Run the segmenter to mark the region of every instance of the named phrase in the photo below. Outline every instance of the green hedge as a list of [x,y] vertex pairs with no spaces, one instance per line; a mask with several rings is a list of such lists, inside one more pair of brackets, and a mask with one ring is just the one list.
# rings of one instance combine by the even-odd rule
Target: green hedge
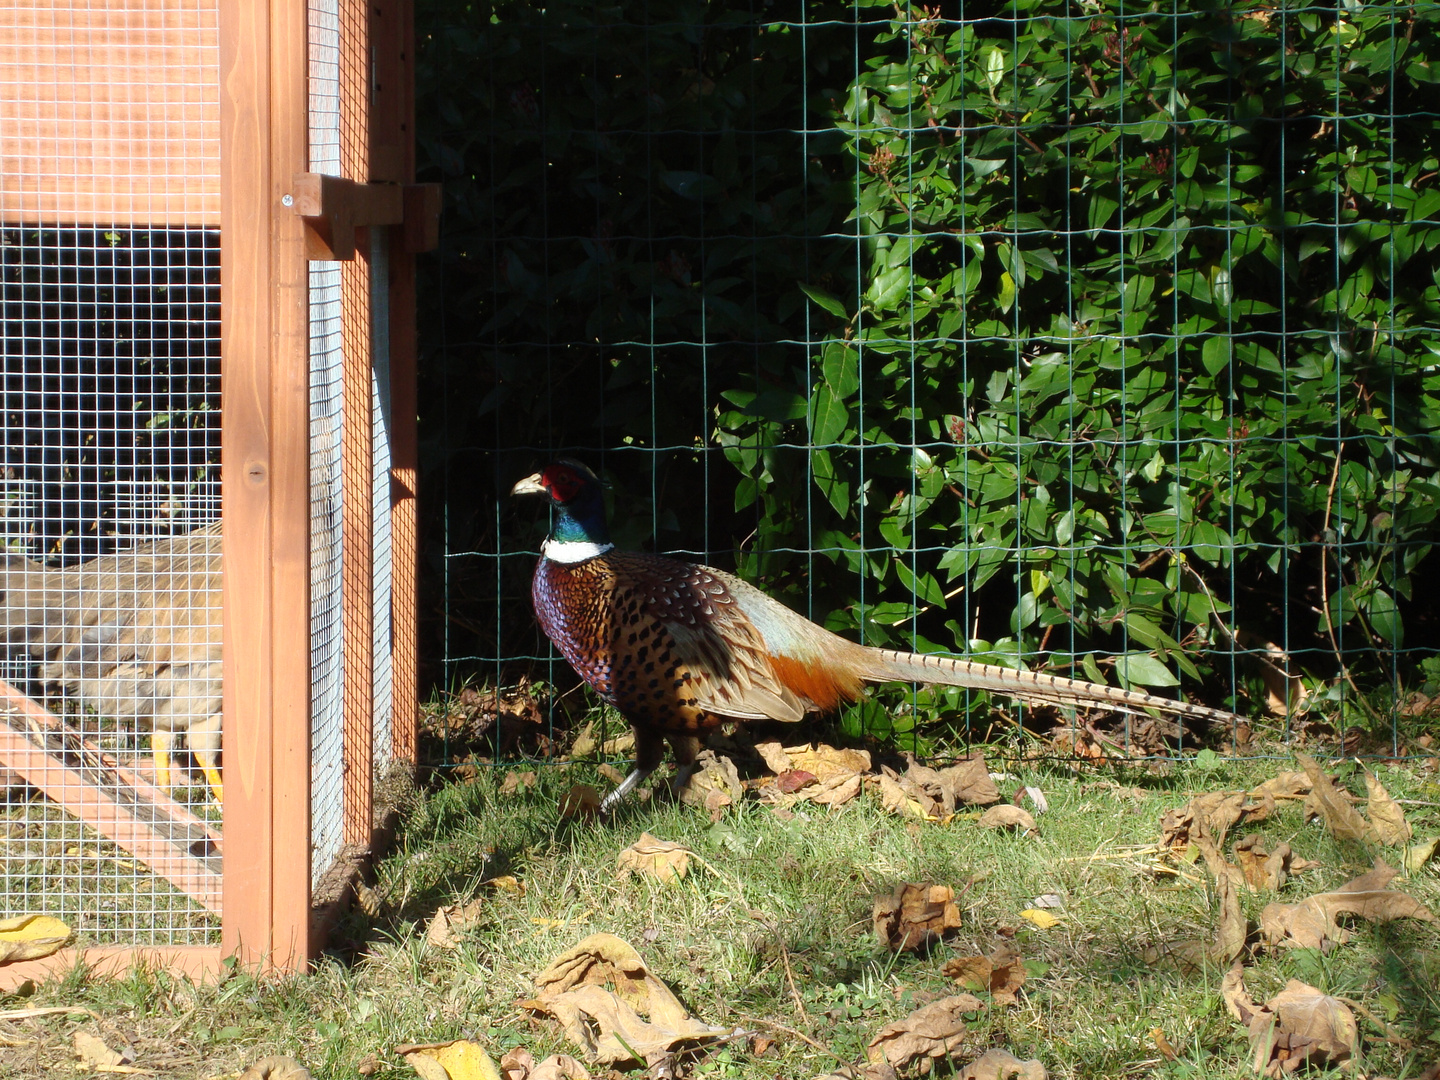
[[[968,5],[960,22],[878,3],[768,7],[763,18],[725,4],[465,5],[421,4],[421,142],[433,176],[446,181],[445,252],[431,271],[430,372],[452,415],[426,417],[434,468],[456,503],[487,505],[530,447],[606,448],[625,543],[710,550],[740,545],[740,568],[830,624],[871,641],[1014,656],[1107,681],[1170,686],[1246,709],[1254,670],[1231,661],[1227,626],[1281,645],[1322,685],[1337,686],[1341,656],[1367,694],[1409,683],[1438,638],[1429,600],[1437,495],[1440,161],[1435,132],[1440,24],[1436,4],[1277,10],[1261,3],[1141,12],[1109,3]],[[451,547],[511,551],[528,539],[523,526],[481,513]],[[478,631],[475,655],[515,648]],[[491,470],[460,465],[483,452]],[[734,471],[716,469],[717,444]]]

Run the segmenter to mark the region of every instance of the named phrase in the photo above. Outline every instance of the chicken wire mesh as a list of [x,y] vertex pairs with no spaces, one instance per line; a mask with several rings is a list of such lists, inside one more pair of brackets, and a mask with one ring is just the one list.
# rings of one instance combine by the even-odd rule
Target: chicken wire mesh
[[217,28],[213,4],[174,2],[144,6],[0,4],[0,264],[3,270],[3,384],[0,394],[4,657],[0,783],[0,913],[55,913],[89,940],[201,945],[218,936],[220,795],[219,316]]
[[[607,478],[616,542],[736,568],[817,621],[868,643],[955,653],[1187,695],[1250,719],[1220,740],[1240,754],[1274,754],[1300,738],[1354,753],[1421,754],[1437,687],[1435,620],[1424,603],[1436,502],[1436,286],[1425,254],[1437,243],[1436,144],[1431,100],[1436,6],[1232,4],[1192,10],[1034,1],[913,7],[875,4],[491,5],[477,18],[440,3],[419,6],[422,176],[447,183],[441,250],[422,300],[423,394],[443,614],[433,629],[447,693],[434,724],[442,755],[554,755],[592,712],[534,625],[526,590],[545,522],[504,498],[514,480],[561,452],[581,458]],[[889,691],[841,716],[841,728],[917,746],[1014,730],[1014,716],[971,694]],[[1174,754],[1175,747],[1061,716],[1057,750]]]

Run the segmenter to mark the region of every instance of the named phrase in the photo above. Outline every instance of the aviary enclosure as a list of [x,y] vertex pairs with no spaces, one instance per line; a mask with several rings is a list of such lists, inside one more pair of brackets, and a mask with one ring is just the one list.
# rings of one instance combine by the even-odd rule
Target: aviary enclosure
[[0,915],[58,915],[75,934],[73,947],[50,959],[5,967],[4,986],[76,963],[111,971],[137,960],[198,975],[218,972],[225,957],[288,971],[316,955],[359,870],[389,824],[385,791],[406,783],[414,757],[417,697],[414,310],[413,254],[433,244],[439,192],[413,184],[410,6],[327,0],[257,4],[219,0],[0,5],[0,259],[3,263],[3,619],[6,668],[0,690]]
[[[1210,745],[1254,756],[1302,743],[1327,753],[1430,754],[1440,670],[1433,608],[1440,330],[1436,261],[1440,166],[1433,106],[1440,10],[1432,3],[1130,5],[1103,2],[531,4],[423,2],[420,8],[420,173],[446,187],[443,243],[421,272],[423,477],[435,514],[427,530],[445,618],[430,639],[453,697],[440,726],[456,754],[550,757],[595,713],[534,627],[526,590],[544,516],[504,498],[512,482],[555,454],[574,454],[608,479],[618,545],[675,552],[739,572],[831,628],[875,644],[950,652],[1189,697],[1251,718]],[[1142,724],[1016,712],[979,694],[891,688],[840,717],[841,729],[923,749],[1032,730],[1052,754],[1147,757],[1185,752]]]

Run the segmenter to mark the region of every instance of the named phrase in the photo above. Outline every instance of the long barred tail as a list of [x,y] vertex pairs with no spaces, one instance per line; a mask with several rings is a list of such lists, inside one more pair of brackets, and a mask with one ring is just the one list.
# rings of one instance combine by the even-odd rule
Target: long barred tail
[[1028,701],[1058,705],[1100,707],[1140,714],[1153,709],[1174,716],[1227,725],[1242,720],[1236,714],[1142,692],[1039,673],[978,663],[957,658],[901,652],[884,649],[870,649],[879,661],[865,676],[868,681],[902,681],[955,686],[996,692]]

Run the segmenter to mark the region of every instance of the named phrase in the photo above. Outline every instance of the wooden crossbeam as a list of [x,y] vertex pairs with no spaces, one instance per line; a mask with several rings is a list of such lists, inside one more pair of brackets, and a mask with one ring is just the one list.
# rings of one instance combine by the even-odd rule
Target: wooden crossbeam
[[[221,911],[220,838],[210,827],[160,789],[129,770],[120,769],[113,759],[67,726],[62,719],[0,679],[0,764],[13,770],[55,804],[125,850],[208,911]],[[109,776],[109,783],[67,760],[64,755],[35,744],[25,730],[32,723],[64,737],[73,737]]]

